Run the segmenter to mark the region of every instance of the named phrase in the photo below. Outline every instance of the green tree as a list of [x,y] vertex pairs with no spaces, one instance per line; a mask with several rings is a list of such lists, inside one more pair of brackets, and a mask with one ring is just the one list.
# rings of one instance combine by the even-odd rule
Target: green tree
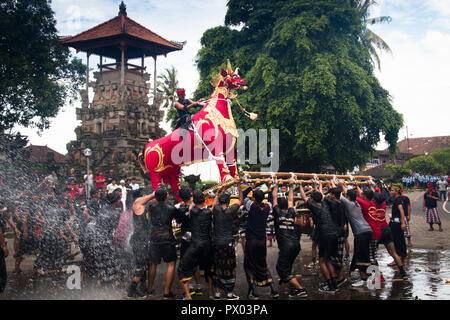
[[430,155],[425,155],[421,156],[415,157],[411,159],[404,164],[405,167],[410,169],[414,172],[419,172],[431,174],[442,173],[444,170],[443,166]]
[[380,59],[378,55],[377,50],[385,51],[389,53],[393,53],[388,45],[383,39],[368,28],[368,26],[379,23],[389,22],[393,19],[389,16],[382,16],[373,18],[369,18],[369,9],[377,2],[374,0],[359,0],[355,1],[355,5],[361,13],[365,24],[362,35],[361,40],[363,44],[369,51],[372,59],[372,63],[377,65],[379,70],[381,70]]
[[14,125],[35,126],[40,130],[49,127],[49,119],[55,116],[66,101],[70,101],[76,97],[79,87],[83,84],[85,68],[80,59],[75,58],[71,59],[69,49],[60,44],[56,28],[56,21],[49,1],[35,0],[2,0],[0,6],[0,131],[11,129]]
[[239,96],[239,101],[247,110],[258,113],[258,121],[251,122],[239,112],[233,113],[238,127],[245,129],[252,127],[256,129],[280,129],[280,171],[319,171],[331,164],[337,171],[344,172],[364,163],[380,140],[380,133],[383,133],[393,154],[395,150],[399,131],[403,123],[402,116],[393,109],[388,91],[383,89],[374,75],[370,52],[362,40],[366,27],[366,18],[356,5],[356,1],[344,0],[324,0],[320,1],[302,0],[273,1],[269,0],[229,0],[225,25],[206,30],[201,39],[202,46],[197,55],[197,64],[200,74],[200,83],[195,93],[196,98],[204,97],[211,92],[210,77],[218,71],[218,66],[229,58],[234,67],[240,67],[239,74],[247,80],[249,89]]
[[403,177],[404,176],[408,176],[412,174],[411,169],[407,168],[402,165],[389,163],[390,164],[386,164],[385,169],[387,171],[391,173],[391,176],[392,180],[397,181]]
[[434,158],[443,168],[442,174],[443,173],[450,174],[450,147],[448,147],[443,149],[437,150],[429,155]]
[[164,73],[158,76],[159,81],[158,82],[158,86],[157,91],[162,92],[165,100],[163,108],[173,107],[172,106],[176,98],[175,96],[178,86],[177,71],[173,65],[171,68],[166,68]]

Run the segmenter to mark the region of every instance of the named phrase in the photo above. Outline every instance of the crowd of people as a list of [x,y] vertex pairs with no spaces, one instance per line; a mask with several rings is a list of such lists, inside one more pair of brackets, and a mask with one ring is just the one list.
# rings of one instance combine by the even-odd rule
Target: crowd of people
[[428,183],[432,183],[436,187],[440,187],[441,181],[446,183],[445,189],[450,183],[450,176],[446,175],[434,175],[418,173],[414,173],[413,175],[407,176],[403,176],[401,180],[404,188],[410,189],[415,187],[417,188],[426,189]]
[[[409,222],[411,217],[411,205],[408,197],[403,195],[401,187],[347,185],[343,182],[328,181],[304,188],[303,181],[288,180],[278,184],[276,180],[243,187],[236,178],[238,198],[232,199],[229,191],[222,187],[212,196],[200,190],[182,186],[179,192],[182,202],[172,205],[169,200],[168,190],[163,186],[147,194],[132,181],[129,188],[120,188],[114,176],[106,186],[106,178],[89,191],[89,199],[70,187],[76,178],[71,174],[66,181],[68,186],[58,189],[54,172],[35,186],[31,186],[8,206],[5,198],[1,198],[0,235],[1,252],[0,263],[1,288],[6,282],[6,267],[3,260],[8,254],[4,236],[6,225],[10,226],[15,234],[14,244],[15,272],[21,273],[20,265],[25,254],[36,254],[32,278],[37,281],[44,273],[62,278],[61,272],[70,255],[72,242],[82,255],[82,280],[93,279],[100,284],[109,283],[126,289],[128,298],[143,298],[153,294],[157,266],[163,262],[167,264],[163,299],[175,298],[171,290],[176,275],[184,292],[184,300],[202,294],[201,270],[208,285],[210,299],[240,299],[235,293],[236,273],[236,244],[241,243],[244,256],[244,270],[248,285],[247,299],[259,299],[258,287],[269,286],[271,298],[278,298],[280,290],[292,297],[306,297],[307,293],[293,273],[293,265],[300,252],[301,234],[308,233],[312,240],[312,257],[314,264],[318,260],[318,267],[325,282],[317,289],[321,292],[334,294],[349,282],[350,277],[344,273],[344,251],[349,252],[348,239],[350,228],[354,236],[353,255],[348,272],[359,270],[360,279],[350,284],[354,287],[368,285],[367,267],[377,264],[377,251],[380,244],[384,245],[394,260],[389,264],[398,266],[397,280],[407,280],[408,276],[404,268],[407,246],[411,246]],[[436,203],[439,199],[432,183],[428,183],[423,205],[431,231],[436,223],[442,229]],[[267,265],[267,239],[277,241],[278,255],[276,270],[280,279],[277,287]],[[392,205],[390,222],[387,215],[386,192]],[[174,220],[181,226],[179,240],[174,234]],[[299,201],[294,201],[294,190],[298,188]],[[382,273],[377,281],[384,282]]]

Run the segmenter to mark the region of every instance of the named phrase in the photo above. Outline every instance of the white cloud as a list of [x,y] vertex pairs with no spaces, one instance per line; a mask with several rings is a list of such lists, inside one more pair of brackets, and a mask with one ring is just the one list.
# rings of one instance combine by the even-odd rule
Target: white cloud
[[[390,32],[380,34],[389,44],[394,54],[393,56],[385,54],[381,55],[381,72],[376,71],[381,83],[392,95],[394,108],[404,115],[405,123],[409,129],[409,133],[416,137],[443,135],[450,134],[448,123],[450,115],[450,62],[448,58],[450,53],[450,34],[445,34],[437,30],[429,30],[423,37],[417,38],[400,31]],[[400,135],[401,139],[405,137]]]

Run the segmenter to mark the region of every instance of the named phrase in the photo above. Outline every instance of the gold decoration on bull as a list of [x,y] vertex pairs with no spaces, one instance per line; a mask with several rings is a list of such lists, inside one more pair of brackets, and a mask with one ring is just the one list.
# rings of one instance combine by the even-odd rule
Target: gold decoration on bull
[[157,167],[153,170],[156,172],[161,172],[168,168],[170,168],[173,166],[171,165],[164,166],[164,154],[161,147],[157,144],[152,147],[147,149],[145,152],[145,158],[147,158],[147,156],[150,152],[154,151],[157,152],[158,156],[158,162]]

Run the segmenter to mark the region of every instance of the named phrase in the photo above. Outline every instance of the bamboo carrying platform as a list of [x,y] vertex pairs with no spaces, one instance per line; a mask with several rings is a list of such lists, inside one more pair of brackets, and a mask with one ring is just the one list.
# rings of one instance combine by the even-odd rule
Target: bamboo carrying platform
[[[345,181],[346,185],[354,185],[358,183],[360,185],[373,185],[374,183],[371,176],[334,175],[325,174],[282,172],[251,172],[243,171],[239,173],[241,182],[247,184],[254,184],[256,186],[272,181],[280,185],[288,184],[292,178],[294,180],[294,184],[313,185],[319,184],[320,182],[325,183],[332,180],[337,184],[341,181]],[[211,191],[214,191],[223,187],[230,187],[235,184],[235,180],[228,180],[218,184],[202,192],[206,194]],[[309,180],[302,180],[307,179]]]

